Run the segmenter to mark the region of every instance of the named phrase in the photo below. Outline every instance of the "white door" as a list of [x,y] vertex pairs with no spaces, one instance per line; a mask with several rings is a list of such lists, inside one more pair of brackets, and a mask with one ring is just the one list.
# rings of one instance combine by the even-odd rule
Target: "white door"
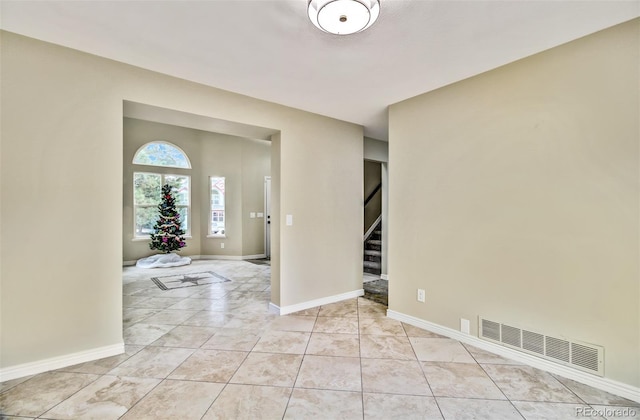
[[270,259],[271,235],[270,236],[271,216],[271,177],[267,176],[269,177],[265,177],[265,240],[265,254],[267,259]]

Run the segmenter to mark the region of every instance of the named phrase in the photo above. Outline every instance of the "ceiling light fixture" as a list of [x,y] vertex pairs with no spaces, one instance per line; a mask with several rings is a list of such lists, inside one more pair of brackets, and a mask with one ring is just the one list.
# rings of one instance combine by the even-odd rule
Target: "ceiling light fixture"
[[379,14],[380,8],[379,0],[309,0],[308,9],[308,14],[311,21],[318,28],[326,32],[341,35],[347,35],[362,31],[371,26],[377,19]]

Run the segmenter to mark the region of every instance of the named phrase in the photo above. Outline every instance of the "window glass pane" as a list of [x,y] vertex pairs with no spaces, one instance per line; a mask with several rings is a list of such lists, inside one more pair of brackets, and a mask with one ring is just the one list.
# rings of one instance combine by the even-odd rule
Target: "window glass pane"
[[133,162],[135,164],[183,168],[191,168],[188,158],[180,149],[173,145],[162,142],[150,142],[139,150],[134,157]]
[[159,203],[161,191],[161,178],[160,174],[156,174],[136,172],[134,175],[134,205],[153,205]]
[[177,210],[180,216],[181,227],[184,232],[187,233],[189,232],[189,226],[190,222],[189,217],[189,212],[187,207],[177,207]]
[[164,179],[164,183],[169,184],[172,188],[172,193],[173,193],[176,205],[189,205],[189,200],[190,196],[189,189],[189,176],[165,175]]
[[225,235],[225,222],[224,218],[225,206],[225,177],[210,177],[210,200],[211,206],[210,229],[210,234],[215,235]]
[[149,235],[153,232],[153,228],[158,217],[158,209],[154,206],[152,207],[136,207],[135,212],[135,236],[144,236]]

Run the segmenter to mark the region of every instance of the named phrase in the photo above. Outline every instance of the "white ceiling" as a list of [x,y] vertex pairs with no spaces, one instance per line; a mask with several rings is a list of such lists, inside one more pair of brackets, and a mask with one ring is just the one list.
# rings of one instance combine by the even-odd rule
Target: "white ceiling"
[[362,33],[341,37],[321,32],[310,23],[306,14],[306,0],[250,1],[241,0],[107,1],[44,1],[0,0],[0,27],[6,30],[208,85],[363,125],[367,136],[383,140],[388,138],[387,106],[391,104],[469,77],[628,20],[640,16],[640,1],[542,0],[440,0],[381,0],[381,14],[378,22]]

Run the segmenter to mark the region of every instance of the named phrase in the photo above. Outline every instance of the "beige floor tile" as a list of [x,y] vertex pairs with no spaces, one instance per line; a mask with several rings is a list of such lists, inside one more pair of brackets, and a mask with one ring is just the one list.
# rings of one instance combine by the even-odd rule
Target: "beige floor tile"
[[252,352],[247,357],[231,379],[231,383],[241,384],[262,385],[289,387],[293,387],[302,361],[302,355],[284,354],[276,354]]
[[156,386],[161,382],[157,379],[122,377],[104,375],[43,415],[44,418],[65,419],[92,419],[101,420],[118,419],[130,408]]
[[30,379],[36,375],[29,375],[31,376],[27,376],[20,378],[18,378],[0,383],[0,393],[4,393],[6,391]]
[[235,310],[239,305],[236,303],[229,300],[230,299],[226,299],[215,300],[208,305],[205,310],[217,312],[231,312]]
[[418,361],[377,359],[362,359],[362,371],[363,391],[367,392],[412,395],[432,396],[427,382]]
[[374,393],[364,393],[363,397],[364,407],[364,420],[387,420],[391,419],[414,420],[442,420],[443,418],[437,405],[433,397],[409,395],[379,394]]
[[485,364],[503,364],[518,365],[522,365],[522,363],[512,360],[490,352],[467,344],[462,344],[471,354],[478,363]]
[[375,304],[368,305],[358,304],[358,312],[359,318],[372,318],[370,317],[378,318],[382,318],[386,317],[387,313],[387,308],[386,306],[374,303]]
[[352,334],[337,334],[319,333],[313,332],[311,336],[309,343],[306,350],[306,354],[330,356],[356,357],[360,356],[359,338],[358,335]]
[[264,333],[253,349],[255,351],[261,352],[278,353],[304,354],[311,334],[304,332],[278,331],[271,330]]
[[507,398],[504,395],[480,366],[476,364],[464,363],[426,362],[421,362],[426,377],[435,396],[449,397],[468,398],[488,399],[503,400]]
[[[123,295],[123,307],[135,307],[136,305],[141,303],[151,298],[149,297],[144,296],[126,295],[127,294]],[[145,286],[141,286],[139,287],[143,287]]]
[[224,384],[190,381],[165,380],[159,385],[123,416],[121,420],[177,420],[199,420],[224,388]]
[[150,344],[152,346],[177,347],[194,348],[198,348],[210,339],[218,329],[214,327],[200,327],[179,325],[172,329],[157,340]]
[[180,325],[185,325],[205,327],[222,327],[232,319],[233,315],[223,312],[217,312],[204,310],[197,313],[187,320]]
[[123,330],[139,322],[141,322],[153,315],[161,311],[161,309],[137,308],[123,308]]
[[332,333],[357,334],[359,333],[358,326],[358,318],[334,317],[318,317],[314,327],[313,332]]
[[629,400],[589,386],[554,374],[555,378],[572,391],[585,402],[589,404],[635,407],[640,408],[640,403]]
[[194,311],[205,310],[220,301],[212,299],[194,298],[189,297],[184,299],[177,303],[168,307],[167,310],[185,310]]
[[367,298],[363,296],[361,296],[357,298],[357,303],[359,307],[364,306],[378,305],[382,306],[384,306],[379,303]]
[[197,350],[183,363],[170,374],[169,379],[202,381],[215,382],[228,382],[249,353],[244,352],[211,350]]
[[124,342],[129,345],[147,345],[155,341],[163,335],[175,328],[175,325],[163,325],[157,324],[137,323],[130,327],[126,328],[123,332]]
[[251,351],[260,338],[260,333],[255,330],[250,330],[227,328],[222,328],[213,335],[201,348],[206,349],[231,350],[242,351]]
[[285,331],[311,332],[313,328],[316,321],[316,317],[312,316],[308,316],[286,315],[277,318],[273,320],[269,326],[269,329]]
[[194,351],[193,349],[154,347],[147,347],[142,350],[109,372],[110,375],[140,377],[146,377],[162,379],[169,375],[172,371],[186,360]]
[[327,316],[332,317],[358,317],[358,311],[357,302],[354,298],[349,300],[343,301],[321,306],[319,311],[318,316],[323,317]]
[[[151,296],[148,299],[140,300],[133,305],[130,306],[138,308],[161,309],[165,309],[175,304],[180,302],[183,298],[156,297],[155,297]],[[157,291],[154,289],[152,289],[154,293],[162,293],[161,289]],[[146,296],[135,295],[140,298],[141,298]]]
[[400,321],[398,321],[388,318],[362,318],[361,316],[359,323],[359,328],[360,334],[382,335],[407,336]]
[[218,300],[224,297],[228,292],[228,291],[223,288],[219,287],[213,287],[203,291],[191,296],[191,298],[198,299],[211,299]]
[[579,418],[598,419],[602,419],[602,417],[595,415],[587,415],[587,413],[591,414],[589,406],[585,405],[561,403],[531,402],[522,402],[514,401],[513,404],[526,420],[563,420]]
[[3,414],[19,416],[39,416],[100,377],[98,375],[60,372],[48,372],[33,377],[11,388],[7,391],[0,394],[0,404]]
[[254,301],[250,302],[244,302],[239,304],[231,311],[235,314],[252,314],[259,315],[265,317],[268,315],[268,301]]
[[230,319],[224,326],[224,328],[245,329],[259,329],[264,330],[269,326],[274,317],[261,313],[260,314],[241,312],[234,310]]
[[246,385],[229,384],[215,401],[202,420],[253,419],[279,420],[283,417],[292,389],[288,388],[264,386]]
[[97,360],[59,369],[59,371],[95,374],[105,374],[144,348],[144,346],[132,345],[125,345],[125,353],[118,355]]
[[357,392],[321,390],[301,389],[294,389],[283,419],[327,419],[362,420],[363,416],[362,398],[362,394]]
[[582,401],[577,397],[549,373],[538,370],[528,366],[498,365],[487,364],[482,366],[485,371],[510,400],[527,401],[559,402],[576,403],[582,403]]
[[311,308],[300,311],[291,314],[289,315],[302,316],[312,316],[317,317],[318,313],[319,313],[320,307],[313,307],[315,308]]
[[504,401],[454,398],[436,398],[441,411],[445,419],[466,420],[522,420],[522,417],[509,401]]
[[179,325],[198,313],[198,310],[173,310],[165,309],[145,319],[144,323],[149,324],[158,324]]
[[411,337],[409,339],[418,359],[422,361],[427,361],[465,363],[476,363],[475,359],[471,356],[464,346],[458,341],[447,338],[433,338]]
[[295,384],[295,388],[307,388],[352,391],[362,391],[360,362],[359,358],[305,355]]
[[374,335],[362,335],[360,338],[360,345],[361,357],[366,358],[387,359],[416,360],[415,354],[407,337]]
[[160,297],[173,298],[186,298],[199,293],[199,289],[196,287],[184,287],[180,288],[166,290],[161,290],[158,288],[161,293]]
[[406,323],[402,323],[403,326],[408,337],[412,337],[435,338],[447,338],[443,336],[429,331]]

